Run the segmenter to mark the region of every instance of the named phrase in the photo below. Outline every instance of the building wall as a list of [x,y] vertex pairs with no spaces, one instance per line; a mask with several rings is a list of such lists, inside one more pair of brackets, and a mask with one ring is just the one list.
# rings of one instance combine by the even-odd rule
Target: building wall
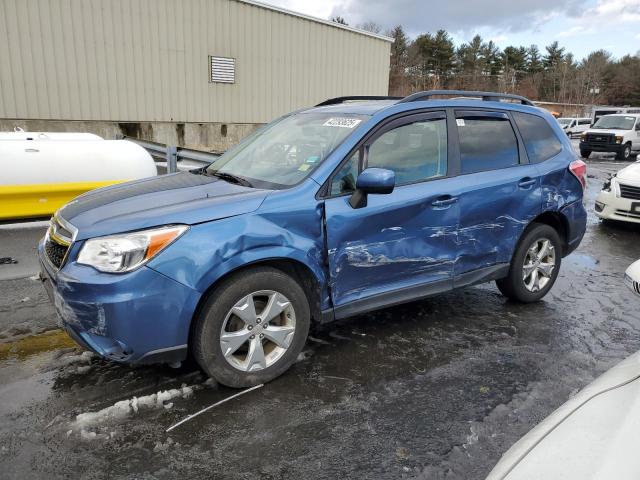
[[[300,107],[312,105],[326,98],[344,95],[383,95],[387,94],[390,43],[386,40],[235,0],[1,0],[0,7],[0,119],[135,122],[198,122],[258,124]],[[236,58],[236,84],[210,83],[209,55]]]

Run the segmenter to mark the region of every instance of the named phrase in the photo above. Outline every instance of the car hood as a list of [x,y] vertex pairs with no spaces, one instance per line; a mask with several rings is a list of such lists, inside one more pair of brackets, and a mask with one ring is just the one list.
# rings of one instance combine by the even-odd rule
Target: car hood
[[625,360],[604,374],[555,411],[509,449],[488,476],[486,480],[520,480],[536,478],[551,478],[568,480],[613,479],[640,478],[640,458],[637,454],[637,437],[640,426],[640,351]]
[[583,133],[596,135],[600,134],[613,135],[619,135],[621,136],[625,134],[625,132],[629,132],[629,130],[611,129],[590,129]]
[[640,162],[636,162],[617,172],[616,177],[619,180],[630,182],[634,184],[640,185]]
[[78,229],[77,240],[168,224],[196,224],[251,212],[259,207],[269,191],[250,188],[230,183],[219,178],[186,172],[180,172],[116,185],[91,191],[79,196],[59,210],[58,215]]

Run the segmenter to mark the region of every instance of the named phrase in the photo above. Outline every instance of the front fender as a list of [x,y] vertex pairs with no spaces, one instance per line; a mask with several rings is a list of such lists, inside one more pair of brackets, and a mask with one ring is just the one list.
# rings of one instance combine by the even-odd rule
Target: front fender
[[292,260],[305,266],[312,272],[321,288],[320,296],[323,309],[329,300],[329,296],[326,290],[327,281],[323,267],[325,263],[324,240],[322,229],[321,212],[317,209],[310,209],[288,217],[284,225],[281,215],[260,214],[244,215],[193,226],[185,235],[150,262],[149,267],[183,284],[203,293],[225,275],[242,267],[262,261],[278,259]]

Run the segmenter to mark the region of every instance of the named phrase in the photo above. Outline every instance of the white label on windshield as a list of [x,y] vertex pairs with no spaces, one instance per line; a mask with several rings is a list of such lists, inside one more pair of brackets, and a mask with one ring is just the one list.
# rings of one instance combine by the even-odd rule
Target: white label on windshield
[[465,122],[464,119],[460,118],[456,119],[457,126],[461,127],[465,126]]
[[360,119],[352,118],[331,118],[325,122],[322,126],[336,127],[349,128],[353,128],[358,125],[361,121]]

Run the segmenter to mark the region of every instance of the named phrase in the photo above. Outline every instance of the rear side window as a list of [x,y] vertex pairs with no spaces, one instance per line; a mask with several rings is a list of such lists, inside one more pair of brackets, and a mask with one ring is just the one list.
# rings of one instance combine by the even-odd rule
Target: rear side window
[[519,157],[517,140],[510,122],[507,118],[495,117],[465,116],[458,116],[456,120],[459,138],[461,163],[461,173],[465,174],[511,167],[519,164]]
[[553,131],[546,121],[542,118],[535,115],[517,112],[513,112],[514,118],[523,140],[529,159],[530,163],[540,163],[558,154],[562,149],[562,145]]

